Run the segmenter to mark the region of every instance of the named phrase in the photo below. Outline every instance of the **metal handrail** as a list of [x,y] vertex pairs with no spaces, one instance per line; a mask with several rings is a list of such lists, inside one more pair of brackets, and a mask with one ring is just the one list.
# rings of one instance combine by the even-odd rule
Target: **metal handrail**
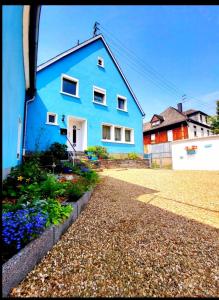
[[67,136],[66,134],[66,137],[73,150],[74,155],[72,157],[73,162],[73,166],[74,166],[74,162],[76,155],[76,151],[74,146],[71,142]]

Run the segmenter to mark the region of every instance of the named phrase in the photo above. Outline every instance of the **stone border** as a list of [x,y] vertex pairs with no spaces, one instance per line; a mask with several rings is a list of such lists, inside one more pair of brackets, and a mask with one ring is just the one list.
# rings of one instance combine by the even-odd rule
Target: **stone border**
[[7,297],[10,292],[12,288],[16,287],[26,276],[29,272],[33,270],[36,264],[38,264],[47,253],[56,244],[63,234],[69,227],[78,217],[90,199],[92,194],[93,190],[90,190],[83,195],[77,202],[64,202],[63,205],[72,205],[74,209],[69,218],[62,223],[58,225],[54,225],[44,231],[40,236],[29,243],[15,255],[2,265],[2,296]]

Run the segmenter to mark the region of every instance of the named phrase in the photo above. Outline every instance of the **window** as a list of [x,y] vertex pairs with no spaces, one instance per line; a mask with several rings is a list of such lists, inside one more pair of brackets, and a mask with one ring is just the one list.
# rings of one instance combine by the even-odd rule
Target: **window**
[[207,134],[209,137],[210,133],[209,130],[207,130]]
[[78,97],[78,85],[79,87],[78,79],[73,78],[66,75],[62,75],[62,83],[61,92],[63,93],[71,96]]
[[200,113],[200,122],[203,122],[202,115]]
[[204,130],[205,129],[201,128],[201,136],[204,136]]
[[206,115],[205,118],[205,123],[208,123],[208,120]]
[[57,114],[56,113],[52,113],[48,112],[47,115],[47,122],[45,123],[53,125],[58,125],[57,122]]
[[102,124],[102,141],[106,142],[123,143],[130,143],[134,144],[134,131],[132,128],[128,128],[123,126],[110,124]]
[[169,130],[167,131],[168,141],[173,141],[173,134],[172,130]]
[[194,127],[194,137],[198,136],[197,135],[196,126],[192,126]]
[[121,128],[115,127],[115,141],[121,141]]
[[160,124],[160,120],[152,122],[152,127],[156,126]]
[[110,140],[111,138],[111,126],[105,125],[103,125],[102,128],[102,139],[106,140]]
[[93,87],[93,102],[104,105],[106,105],[106,91],[103,89],[95,87]]
[[117,105],[117,109],[125,111],[127,111],[127,101],[125,97],[121,96],[117,96],[117,101],[118,101]]
[[151,134],[151,142],[155,142],[155,134]]
[[97,65],[101,67],[104,67],[104,61],[102,57],[98,57],[98,61]]
[[131,130],[129,129],[125,129],[125,142],[131,142]]

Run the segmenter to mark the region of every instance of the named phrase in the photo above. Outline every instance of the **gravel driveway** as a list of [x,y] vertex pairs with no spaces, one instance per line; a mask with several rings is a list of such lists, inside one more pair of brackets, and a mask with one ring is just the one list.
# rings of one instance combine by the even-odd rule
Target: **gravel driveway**
[[[17,288],[13,289],[11,297],[47,297],[126,296],[199,296],[203,297],[212,296],[219,296],[217,285],[219,277],[218,268],[218,229],[172,212],[141,200],[142,195],[150,197],[157,195],[157,189],[134,183],[128,182],[128,177],[124,180],[130,170],[124,171],[114,171],[105,171],[102,175],[110,175],[110,177],[103,176],[102,182],[96,188],[89,203],[78,219],[69,229],[62,238]],[[138,183],[142,179],[138,176],[132,180]],[[132,170],[132,174],[136,173]]]

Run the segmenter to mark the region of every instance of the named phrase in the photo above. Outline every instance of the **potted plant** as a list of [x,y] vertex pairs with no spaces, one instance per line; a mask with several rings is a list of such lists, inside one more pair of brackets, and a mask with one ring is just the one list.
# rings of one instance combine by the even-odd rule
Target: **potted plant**
[[63,167],[62,169],[63,173],[70,174],[73,172],[73,166],[71,162],[64,162]]

